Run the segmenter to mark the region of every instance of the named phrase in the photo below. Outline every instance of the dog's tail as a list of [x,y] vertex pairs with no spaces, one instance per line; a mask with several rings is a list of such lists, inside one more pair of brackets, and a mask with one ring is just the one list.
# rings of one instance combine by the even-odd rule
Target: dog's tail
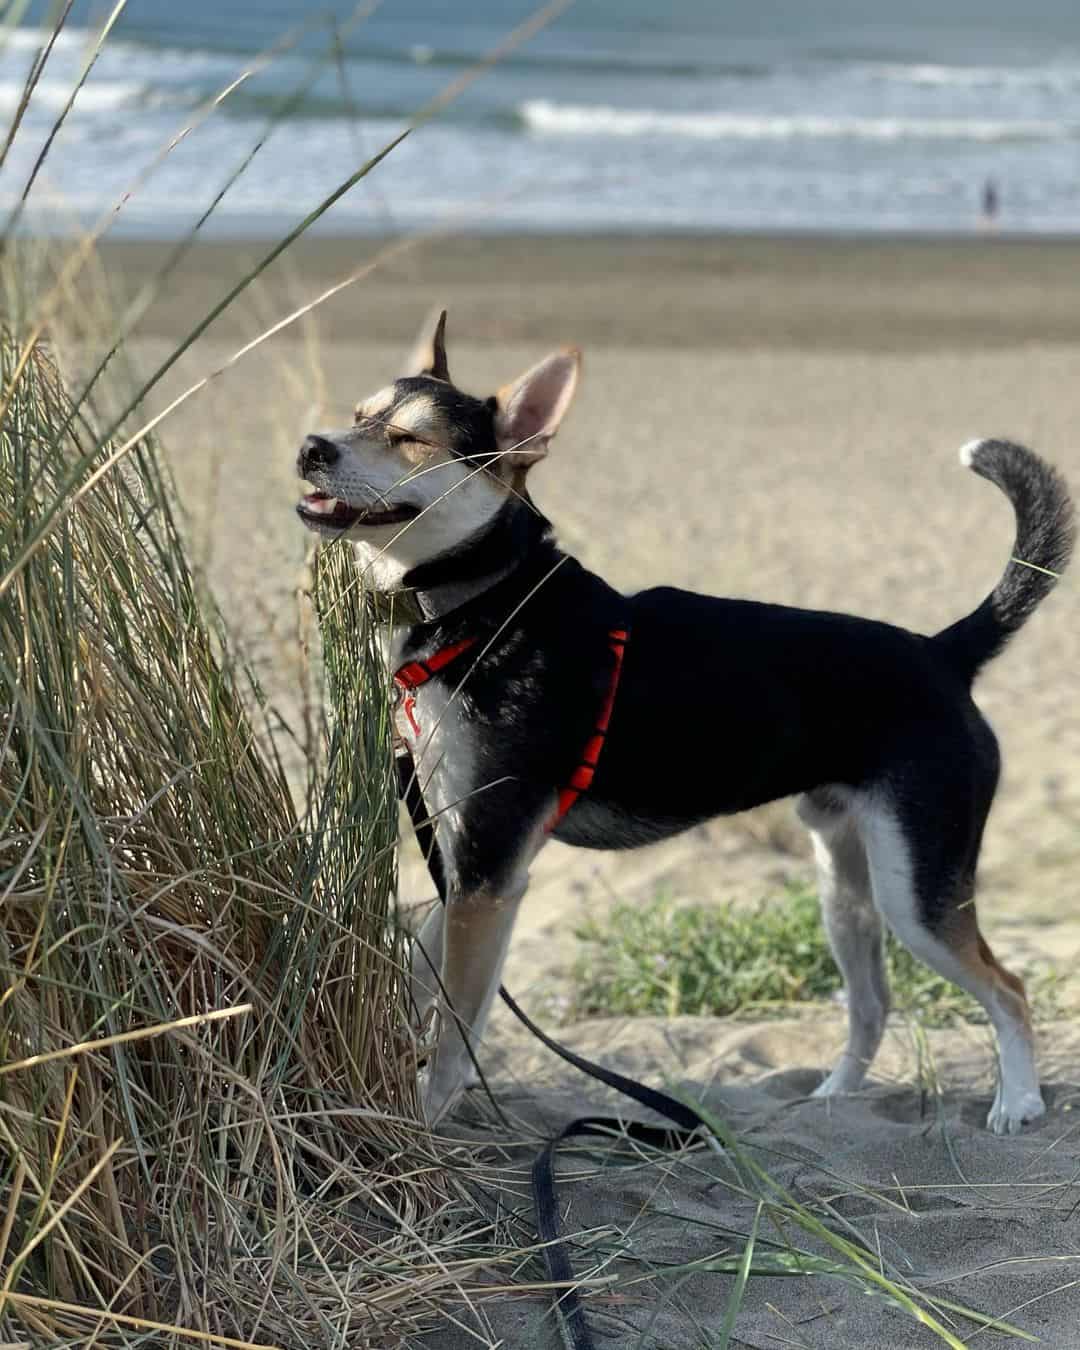
[[995,588],[972,613],[938,633],[933,640],[953,667],[972,681],[981,666],[998,653],[1054,586],[1070,559],[1075,538],[1072,501],[1061,475],[1030,450],[1005,440],[988,439],[969,443],[960,450],[961,462],[995,484],[1007,495],[1014,509],[1018,528],[1012,556]]

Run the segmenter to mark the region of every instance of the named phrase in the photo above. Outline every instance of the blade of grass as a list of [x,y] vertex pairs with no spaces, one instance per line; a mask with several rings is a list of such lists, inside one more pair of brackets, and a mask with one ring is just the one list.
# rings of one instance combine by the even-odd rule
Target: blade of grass
[[250,1003],[181,1018],[174,1021],[94,1040],[85,1041],[42,1054],[0,1064],[0,1076],[22,1071],[56,1060],[101,1050],[122,1044],[128,1044],[176,1031],[248,1014],[253,1010]]
[[735,1284],[728,1297],[719,1334],[718,1350],[728,1350],[734,1330],[735,1323],[741,1308],[752,1264],[759,1222],[764,1202],[759,1200],[752,1224],[737,1270]]
[[58,1300],[16,1293],[7,1293],[7,1302],[20,1306],[70,1314],[91,1320],[104,1319],[117,1325],[130,1327],[136,1330],[162,1332],[181,1339],[205,1344],[223,1346],[230,1350],[281,1350],[280,1345],[238,1339],[226,1335],[201,1331],[170,1323],[164,1323],[107,1310],[92,1309]]
[[[36,318],[24,342],[22,359],[16,368],[12,383],[17,382],[22,365],[44,332],[53,313],[68,298],[68,291],[92,255],[97,244],[126,205],[175,149],[195,131],[244,84],[270,66],[277,58],[297,45],[304,35],[327,21],[324,16],[316,15],[289,31],[253,58],[248,67],[195,109],[188,120],[137,173],[135,178],[116,201],[78,241],[76,248],[65,258],[56,281],[36,305]],[[172,272],[186,253],[195,235],[211,214],[212,208],[201,216],[195,226],[171,253],[157,275],[130,303],[118,323],[116,335],[107,352],[86,381],[77,403],[91,391],[123,341],[149,307],[159,286]],[[366,17],[377,5],[357,7],[356,17]],[[282,100],[282,116],[286,116],[296,100]],[[239,176],[239,170],[228,177],[227,184],[232,186]],[[0,257],[8,241],[0,237]],[[6,393],[0,408],[0,420],[8,397]],[[307,88],[302,80],[300,90]]]

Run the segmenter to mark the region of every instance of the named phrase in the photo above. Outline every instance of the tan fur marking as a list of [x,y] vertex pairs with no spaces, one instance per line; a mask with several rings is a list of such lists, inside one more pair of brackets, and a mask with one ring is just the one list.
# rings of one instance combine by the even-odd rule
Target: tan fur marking
[[432,448],[447,448],[450,441],[450,429],[441,414],[436,400],[428,393],[417,393],[406,398],[393,408],[388,421],[396,430],[409,432]]
[[440,464],[448,464],[454,461],[454,456],[440,445],[430,445],[425,442],[412,440],[402,442],[393,448],[399,457],[408,463],[411,467],[428,469]]
[[955,956],[979,982],[992,985],[997,993],[1030,1032],[1031,1023],[1030,1012],[1023,980],[1000,964],[980,931],[972,907],[967,906],[953,911],[946,933],[942,934]]
[[[437,402],[428,394],[415,394],[393,407],[393,392],[383,391],[357,407],[357,434],[376,441],[386,435],[386,449],[407,468],[424,467],[453,458],[448,448],[450,436],[449,428],[439,413]],[[399,439],[401,432],[415,439]]]
[[392,386],[388,386],[357,405],[355,411],[355,417],[357,422],[367,417],[375,417],[386,411],[392,404],[394,400],[394,391]]
[[977,946],[978,956],[983,965],[992,972],[995,979],[1010,990],[1013,995],[1023,1004],[1025,1020],[1029,1020],[1025,986],[1022,979],[1008,970],[999,963],[983,937],[980,933],[977,938]]
[[501,472],[496,475],[498,481],[507,488],[507,495],[512,495],[520,498],[525,495],[527,475],[529,466],[518,466],[511,463],[501,467]]

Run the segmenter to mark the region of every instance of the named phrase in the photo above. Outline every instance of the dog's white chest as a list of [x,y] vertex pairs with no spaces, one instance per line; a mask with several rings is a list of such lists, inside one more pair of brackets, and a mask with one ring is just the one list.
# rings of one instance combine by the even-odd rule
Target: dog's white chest
[[393,723],[396,740],[406,746],[415,757],[421,733],[416,692],[411,690],[398,690],[393,707]]
[[442,834],[458,829],[460,808],[477,786],[474,780],[474,759],[460,702],[438,683],[430,682],[421,689],[400,691],[393,710],[393,722],[396,735],[411,754],[429,817],[438,817]]

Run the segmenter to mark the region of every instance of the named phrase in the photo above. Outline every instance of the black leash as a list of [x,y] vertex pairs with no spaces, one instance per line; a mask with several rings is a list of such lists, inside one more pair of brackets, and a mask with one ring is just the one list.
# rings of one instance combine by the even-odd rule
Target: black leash
[[[685,1146],[701,1128],[715,1137],[706,1120],[691,1106],[667,1094],[586,1059],[549,1037],[519,1006],[503,985],[499,988],[500,997],[516,1017],[547,1048],[571,1065],[674,1123],[674,1128],[622,1121],[615,1117],[587,1116],[570,1121],[542,1148],[533,1165],[531,1178],[536,1224],[550,1281],[559,1287],[554,1304],[565,1341],[571,1350],[596,1350],[586,1321],[560,1219],[556,1192],[555,1157],[559,1144],[575,1135],[600,1135],[624,1137],[662,1150]],[[399,796],[406,804],[420,848],[442,904],[446,903],[445,871],[432,819],[428,816],[411,753],[403,747],[397,757]]]

